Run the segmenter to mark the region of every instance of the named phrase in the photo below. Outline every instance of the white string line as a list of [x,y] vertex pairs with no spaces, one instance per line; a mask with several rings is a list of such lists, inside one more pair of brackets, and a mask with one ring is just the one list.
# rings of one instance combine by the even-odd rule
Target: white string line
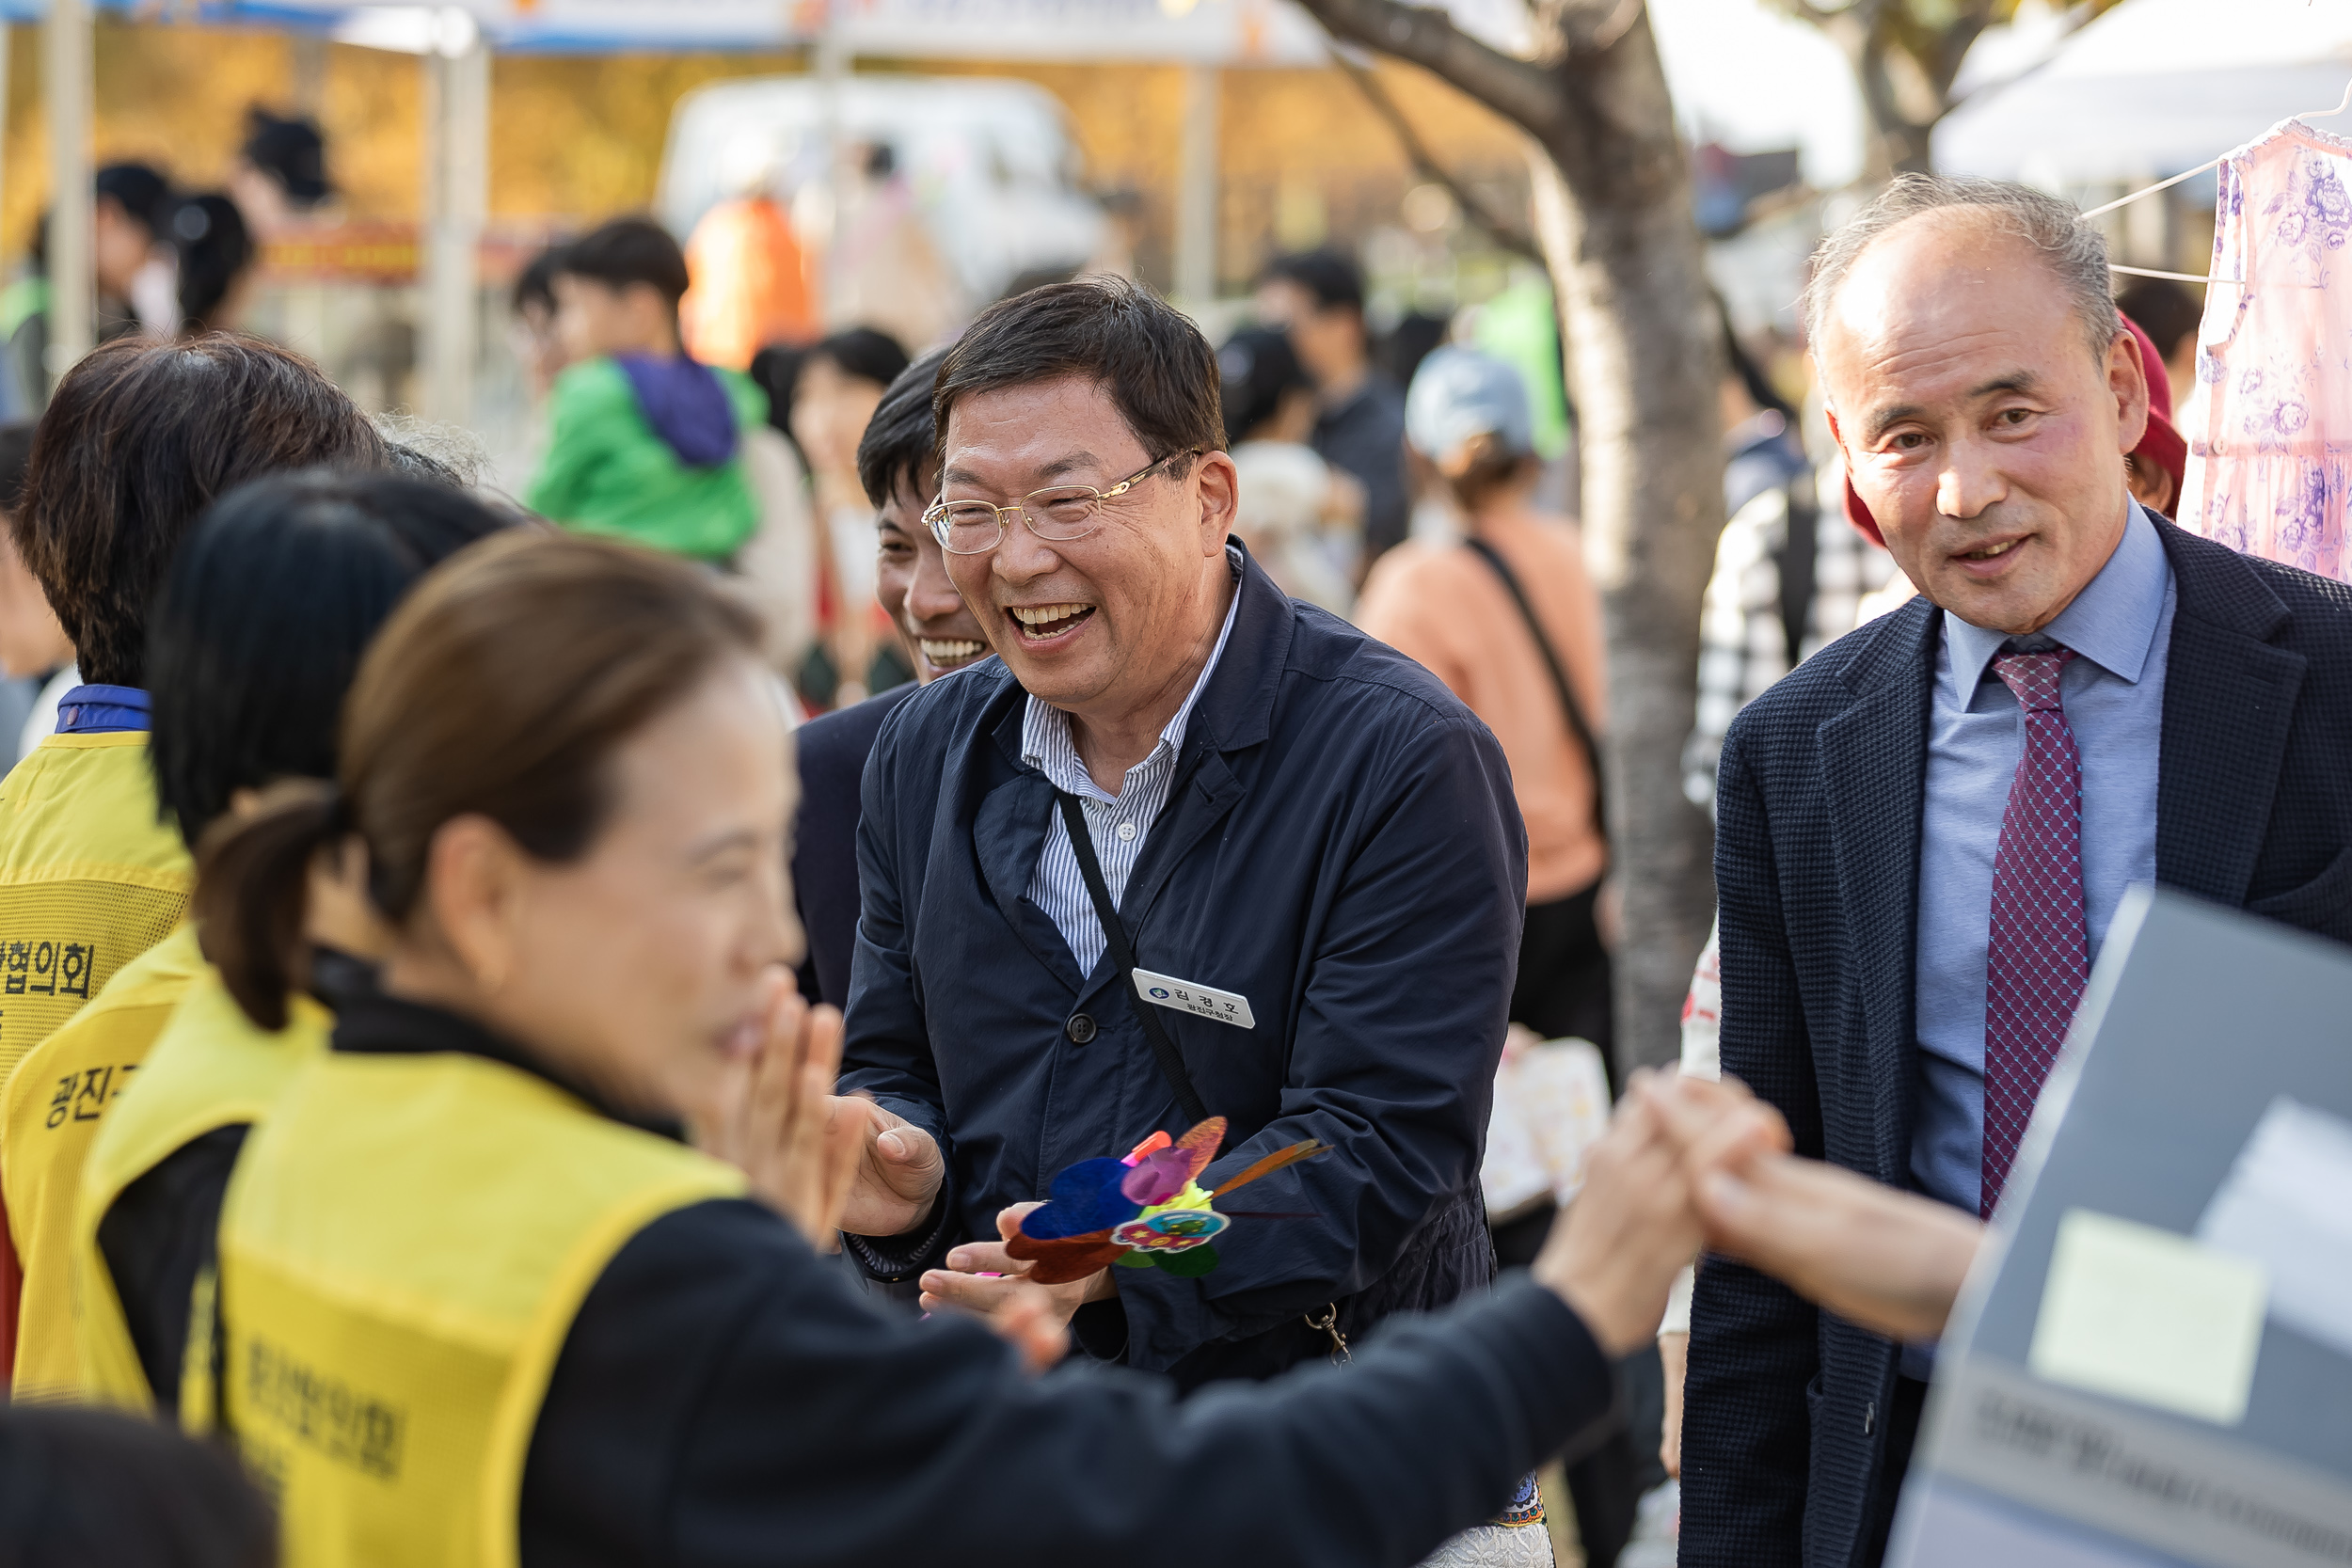
[[2142,268],[2114,263],[2108,263],[2108,270],[2114,273],[2194,283],[2217,283],[2234,286],[2243,286],[2243,280]]
[[[2092,219],[2218,167],[2228,154],[2078,214],[2078,222]],[[2149,269],[2108,263],[2110,272],[2185,282],[2244,286],[2243,280]],[[2348,81],[2343,97],[2333,108],[2311,111],[2290,117],[2291,120],[2301,121],[2342,115],[2352,106],[2352,81]]]
[[[2086,221],[2137,201],[2144,198],[2218,167],[2223,159],[2217,157],[2206,164],[2176,175],[2079,214],[2078,221]],[[2352,93],[2352,84],[2348,84],[2347,91]]]
[[[2219,166],[2227,153],[2206,164],[2173,176],[2080,214],[2080,221],[2094,218]],[[2303,112],[2289,119],[2298,121],[2339,116],[2352,108],[2352,81],[2348,81],[2344,96],[2333,108]]]

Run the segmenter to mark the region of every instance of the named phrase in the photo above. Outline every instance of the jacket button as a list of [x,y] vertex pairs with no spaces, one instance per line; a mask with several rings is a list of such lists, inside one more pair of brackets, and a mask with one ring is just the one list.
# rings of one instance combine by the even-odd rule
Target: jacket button
[[1089,1015],[1082,1012],[1072,1015],[1066,1023],[1065,1032],[1069,1039],[1074,1044],[1085,1045],[1094,1038],[1098,1031],[1097,1022]]

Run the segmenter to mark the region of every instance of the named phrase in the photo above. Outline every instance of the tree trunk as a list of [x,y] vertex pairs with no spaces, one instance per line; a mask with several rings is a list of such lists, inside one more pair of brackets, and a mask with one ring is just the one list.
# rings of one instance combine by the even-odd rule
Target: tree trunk
[[1679,1009],[1714,910],[1708,819],[1681,792],[1680,753],[1693,724],[1700,606],[1724,515],[1717,390],[1721,354],[1683,151],[1649,21],[1641,0],[1539,0],[1532,59],[1500,54],[1458,32],[1440,9],[1383,0],[1301,0],[1336,37],[1422,65],[1528,131],[1546,156],[1536,174],[1538,232],[1559,300],[1571,392],[1579,412],[1585,547],[1603,598],[1611,706],[1606,759],[1613,866],[1624,914],[1616,954],[1616,1055],[1621,1068],[1672,1063],[1679,1053]]
[[1572,395],[1579,413],[1584,542],[1603,599],[1610,668],[1609,794],[1613,873],[1623,902],[1623,927],[1615,960],[1619,1069],[1676,1061],[1681,1004],[1713,914],[1710,826],[1681,790],[1681,752],[1693,725],[1700,606],[1724,517],[1719,406],[1720,348],[1684,155],[1646,12],[1601,52],[1563,61],[1564,125],[1539,137],[1553,172],[1537,182],[1539,233],[1561,306]]

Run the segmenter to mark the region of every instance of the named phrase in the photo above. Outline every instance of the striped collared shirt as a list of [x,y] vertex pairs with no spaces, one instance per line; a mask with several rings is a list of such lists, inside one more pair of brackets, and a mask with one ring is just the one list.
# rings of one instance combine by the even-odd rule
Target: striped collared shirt
[[[1232,629],[1240,595],[1240,562],[1229,549],[1235,575],[1234,589],[1217,641],[1196,682],[1148,757],[1128,770],[1117,797],[1097,786],[1077,753],[1068,714],[1032,695],[1027,698],[1023,727],[1023,761],[1040,769],[1057,790],[1079,798],[1110,897],[1116,907],[1154,821],[1168,798],[1190,714],[1217,665]],[[1047,914],[1067,942],[1082,974],[1090,974],[1107,944],[1058,807],[1049,820],[1043,849],[1026,896]]]

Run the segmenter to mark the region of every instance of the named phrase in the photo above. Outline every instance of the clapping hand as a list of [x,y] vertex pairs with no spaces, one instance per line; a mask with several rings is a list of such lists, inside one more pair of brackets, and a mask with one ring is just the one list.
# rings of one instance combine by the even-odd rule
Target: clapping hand
[[695,1141],[707,1151],[742,1169],[753,1192],[792,1222],[815,1245],[829,1251],[838,1247],[838,1227],[863,1149],[858,1119],[842,1114],[832,1092],[839,1070],[843,1033],[841,1014],[830,1006],[810,1006],[798,995],[788,974],[779,974],[767,1013],[768,1030],[759,1050],[731,1064],[717,1116]]

